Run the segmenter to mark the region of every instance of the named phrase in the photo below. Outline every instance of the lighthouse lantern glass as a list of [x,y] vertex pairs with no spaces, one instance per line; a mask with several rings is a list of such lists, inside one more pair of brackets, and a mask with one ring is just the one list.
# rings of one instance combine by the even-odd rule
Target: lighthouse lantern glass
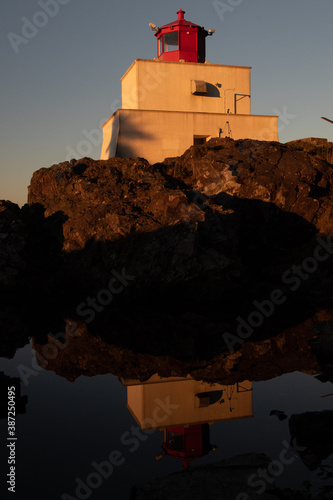
[[168,52],[175,51],[179,49],[179,34],[178,32],[175,32],[171,33],[167,33],[161,36],[160,40],[159,41],[159,55],[164,52]]
[[177,451],[181,452],[184,451],[184,435],[182,434],[177,433],[169,431],[167,431],[167,439],[166,443],[168,447],[169,450]]

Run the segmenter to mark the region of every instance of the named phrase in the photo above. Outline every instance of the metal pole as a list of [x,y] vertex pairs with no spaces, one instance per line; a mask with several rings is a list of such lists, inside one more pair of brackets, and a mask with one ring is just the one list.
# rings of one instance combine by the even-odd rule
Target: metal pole
[[333,121],[325,117],[321,117],[321,119],[325,120],[331,123],[333,123]]

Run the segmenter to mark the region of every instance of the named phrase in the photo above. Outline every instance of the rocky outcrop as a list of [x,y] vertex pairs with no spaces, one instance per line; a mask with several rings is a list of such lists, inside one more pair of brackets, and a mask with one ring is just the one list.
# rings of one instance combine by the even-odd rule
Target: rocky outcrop
[[[186,183],[215,202],[219,201],[224,208],[235,208],[240,202],[234,199],[259,200],[266,203],[272,203],[276,207],[290,214],[295,214],[314,226],[317,230],[326,234],[331,234],[333,228],[332,217],[332,203],[331,199],[333,175],[332,166],[314,155],[305,152],[303,147],[299,145],[273,143],[249,140],[233,141],[229,139],[211,141],[205,145],[198,148],[191,148],[180,158],[166,162],[168,166],[166,170],[170,172],[177,178],[177,172],[185,168],[188,175]],[[266,217],[273,215],[265,212]]]
[[281,269],[310,254],[315,235],[319,233],[330,234],[332,229],[332,166],[325,162],[292,146],[250,140],[240,141],[215,139],[203,146],[191,147],[181,158],[169,159],[163,163],[151,166],[143,159],[127,160],[116,158],[105,161],[86,159],[56,165],[48,169],[41,169],[34,174],[29,189],[29,204],[38,203],[44,205],[46,217],[59,212],[67,219],[63,225],[63,247],[72,276],[78,281],[83,272],[85,283],[94,281],[100,287],[108,269],[125,267],[128,272],[136,276],[136,284],[141,288],[156,284],[159,288],[199,280],[203,287],[212,282],[212,274],[232,296],[234,285],[248,279],[248,273],[281,273]]
[[28,288],[43,286],[43,276],[47,279],[56,276],[60,269],[59,260],[62,247],[62,220],[58,213],[51,217],[44,217],[45,208],[39,204],[26,205],[21,209],[15,204],[8,201],[0,201],[0,293],[6,294],[12,290],[17,294],[26,294]]
[[310,137],[302,139],[290,141],[288,144],[297,147],[301,150],[303,150],[313,155],[330,163],[333,163],[333,143],[328,141],[326,138],[316,138]]
[[[69,217],[64,226],[64,250],[69,251],[83,248],[90,239],[109,241],[138,232],[154,231],[164,226],[184,222],[202,222],[207,214],[206,205],[211,205],[211,211],[219,207],[221,213],[229,214],[228,207],[234,210],[235,204],[234,198],[260,201],[273,204],[283,211],[296,214],[325,234],[330,233],[333,228],[331,199],[333,178],[332,166],[312,154],[305,153],[299,146],[250,140],[213,139],[203,146],[192,147],[179,158],[167,159],[164,163],[151,166],[143,159],[129,160],[116,158],[105,161],[96,161],[86,158],[79,161],[74,160],[35,172],[29,188],[28,204],[41,203],[46,209],[46,216],[61,210]],[[224,195],[223,202],[218,195]]]
[[[36,171],[29,187],[29,204],[18,213],[25,225],[25,254],[23,259],[29,272],[24,274],[27,294],[35,293],[46,317],[52,317],[51,304],[58,309],[59,316],[87,321],[90,333],[112,344],[148,354],[182,356],[184,360],[209,359],[226,347],[222,333],[239,334],[239,317],[247,322],[256,315],[264,320],[250,335],[252,340],[265,340],[312,317],[318,309],[330,308],[332,280],[331,255],[333,170],[331,164],[304,150],[300,146],[249,140],[213,139],[204,145],[192,147],[179,158],[171,158],[152,166],[143,159],[75,160]],[[132,277],[121,288],[121,293],[110,292],[115,274]],[[280,300],[272,309],[267,303],[277,290]],[[259,312],[257,304],[266,304],[266,312]],[[317,236],[322,236],[319,250]]]

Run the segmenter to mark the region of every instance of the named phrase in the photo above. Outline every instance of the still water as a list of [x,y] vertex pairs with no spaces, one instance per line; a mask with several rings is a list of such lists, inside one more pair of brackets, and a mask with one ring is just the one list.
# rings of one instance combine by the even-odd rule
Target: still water
[[[326,485],[332,484],[333,458],[333,442],[331,436],[326,438],[324,428],[321,437],[325,442],[319,443],[312,449],[303,448],[290,451],[299,423],[298,419],[291,428],[291,415],[333,410],[333,383],[319,381],[315,376],[295,371],[270,380],[259,382],[246,381],[230,386],[206,383],[188,378],[161,379],[156,375],[144,384],[134,379],[119,379],[111,374],[89,377],[81,376],[72,383],[53,372],[40,369],[37,374],[27,372],[21,383],[21,396],[27,396],[24,412],[16,416],[16,495],[8,498],[47,500],[80,498],[130,500],[132,486],[146,484],[157,478],[182,470],[184,466],[196,467],[248,453],[265,453],[275,464],[275,480],[278,487],[309,491],[314,495]],[[17,351],[13,359],[0,358],[0,370],[10,377],[20,377],[18,367],[31,367],[34,353],[30,344]],[[1,414],[0,427],[2,448],[1,453],[2,489],[5,495],[4,477],[7,472],[7,418]],[[2,401],[7,395],[1,394]]]

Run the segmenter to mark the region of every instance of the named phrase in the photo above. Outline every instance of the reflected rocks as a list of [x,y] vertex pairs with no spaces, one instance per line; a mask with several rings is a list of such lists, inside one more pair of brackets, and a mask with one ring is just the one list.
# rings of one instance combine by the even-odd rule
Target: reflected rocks
[[13,358],[16,352],[16,350],[24,346],[29,343],[29,335],[27,327],[22,316],[18,311],[17,306],[6,304],[5,308],[0,310],[0,329],[1,333],[0,340],[0,357]]
[[203,466],[181,471],[165,477],[160,477],[146,484],[132,487],[130,500],[172,500],[177,497],[186,500],[205,500],[209,498],[216,500],[251,500],[278,500],[285,499],[308,500],[312,499],[321,500],[328,500],[332,498],[333,487],[324,488],[322,492],[314,495],[305,491],[297,491],[289,489],[281,489],[276,486],[274,480],[262,487],[263,480],[253,483],[253,478],[257,477],[259,470],[263,471],[270,467],[272,461],[267,455],[256,453],[248,453]]
[[254,480],[258,475],[258,471],[266,471],[273,462],[266,454],[248,453],[203,466],[197,467],[156,479],[150,483],[132,488],[130,500],[169,500],[177,498],[184,500],[205,500],[209,498],[216,500],[277,500],[286,499],[309,500],[313,498],[324,500],[332,496],[320,496],[314,497],[305,492],[279,489],[274,483],[274,479],[266,483],[262,480]]
[[313,326],[331,317],[331,313],[321,312],[297,327],[291,328],[270,339],[253,342],[249,341],[233,354],[225,350],[208,361],[196,358],[181,362],[179,349],[184,345],[179,346],[172,330],[167,337],[152,331],[154,342],[165,343],[165,353],[170,345],[176,355],[157,355],[152,345],[147,344],[142,336],[138,336],[135,349],[112,343],[112,331],[107,335],[95,336],[90,333],[85,323],[67,319],[66,332],[55,337],[49,336],[47,342],[41,343],[33,340],[33,346],[37,354],[37,360],[40,365],[72,381],[81,375],[90,376],[108,373],[124,378],[134,378],[144,381],[156,373],[163,377],[177,376],[184,377],[190,374],[194,379],[231,384],[247,379],[254,380],[266,380],[288,372],[299,371],[310,374],[317,374],[321,372],[316,355],[312,352],[309,341],[314,335]]
[[315,339],[311,342],[312,350],[316,355],[318,359],[321,369],[322,373],[317,377],[320,381],[325,382],[329,381],[333,382],[333,320],[328,320],[323,322],[316,325],[316,329],[317,335]]
[[[110,373],[123,378],[134,378],[144,381],[156,373],[163,377],[177,376],[182,377],[190,374],[194,379],[233,384],[246,379],[257,381],[270,379],[283,374],[295,371],[316,375],[322,381],[332,380],[331,325],[333,321],[333,312],[324,310],[316,313],[313,317],[270,338],[247,340],[234,352],[228,352],[221,341],[223,331],[216,337],[205,334],[191,336],[191,330],[182,331],[182,325],[154,322],[154,318],[147,318],[147,323],[133,325],[130,318],[124,316],[120,318],[115,314],[111,325],[98,316],[94,328],[82,321],[67,319],[63,324],[54,322],[53,333],[48,335],[36,335],[32,338],[38,364],[47,370],[51,370],[71,381],[82,375],[91,376]],[[0,343],[0,351],[3,356],[12,357],[16,348],[24,345],[33,326],[25,325],[20,331],[21,321],[17,317],[17,323],[8,324],[7,334]],[[211,353],[209,360],[200,355],[200,350],[205,353],[206,344]],[[15,327],[20,332],[20,336],[15,338]],[[38,323],[34,332],[38,333]],[[325,335],[319,333],[324,329]]]
[[[296,438],[298,446],[304,447],[304,451],[300,451],[300,456],[305,465],[311,470],[316,470],[327,457],[333,453],[333,411],[323,411],[319,412],[309,412],[291,416],[289,420],[289,427],[292,441]],[[331,466],[331,477],[333,477],[333,469]]]
[[274,488],[272,484],[268,485],[266,493],[256,494],[254,489],[249,486],[248,481],[249,476],[256,474],[259,468],[264,468],[268,466],[271,460],[267,456],[262,454],[250,453],[251,454],[242,455],[211,464],[175,473],[169,476],[159,478],[145,485],[133,487],[131,494],[131,500],[152,500],[157,498],[163,500],[167,500],[179,498],[183,500],[203,499],[213,498],[217,500],[221,499],[236,499],[240,495],[245,499],[249,498],[253,499],[270,500],[274,500],[281,497],[273,495]]

